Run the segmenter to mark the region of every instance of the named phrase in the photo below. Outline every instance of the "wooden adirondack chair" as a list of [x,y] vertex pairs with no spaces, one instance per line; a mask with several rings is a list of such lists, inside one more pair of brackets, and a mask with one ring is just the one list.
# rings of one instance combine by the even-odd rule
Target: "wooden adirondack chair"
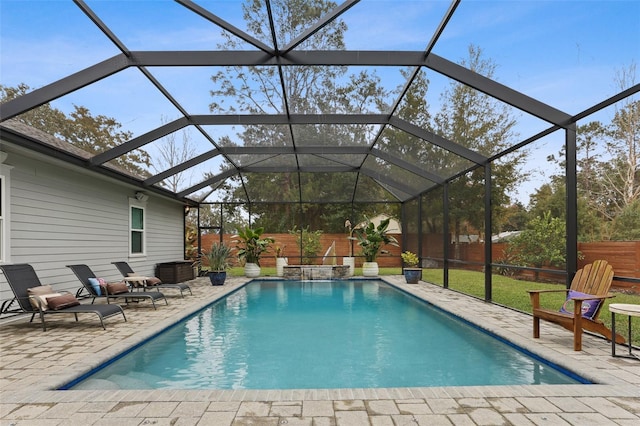
[[[539,338],[540,332],[540,318],[555,323],[574,333],[574,351],[582,351],[582,335],[583,329],[601,334],[609,340],[612,340],[612,332],[597,318],[606,298],[614,297],[609,291],[614,275],[611,265],[605,260],[597,260],[577,272],[572,281],[570,289],[556,290],[528,290],[533,308],[533,338]],[[565,292],[569,295],[573,303],[573,312],[571,312],[571,301],[564,304],[570,308],[563,312],[540,307],[540,293]],[[592,306],[590,314],[591,318],[584,316],[586,304],[593,300],[600,300],[600,304],[596,307]],[[617,333],[615,339],[616,343],[624,343],[626,339]],[[570,295],[574,292],[579,292],[587,295]]]

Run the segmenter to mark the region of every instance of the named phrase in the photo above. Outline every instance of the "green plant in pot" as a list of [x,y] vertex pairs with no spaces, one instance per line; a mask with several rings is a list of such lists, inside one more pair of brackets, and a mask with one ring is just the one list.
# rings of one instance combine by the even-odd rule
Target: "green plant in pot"
[[230,266],[230,261],[232,252],[232,248],[222,243],[214,243],[209,252],[205,254],[209,268],[209,276],[212,285],[223,285],[226,279],[227,270]]
[[387,230],[390,222],[390,218],[386,218],[377,226],[369,220],[365,226],[361,228],[357,228],[353,230],[354,237],[350,238],[355,240],[360,247],[362,254],[365,258],[363,265],[363,276],[378,276],[378,265],[376,261],[377,257],[382,251],[382,246],[387,245],[398,246],[397,240],[392,236],[387,234]]
[[400,254],[404,265],[403,272],[406,282],[410,284],[417,284],[421,278],[422,274],[422,269],[417,267],[419,260],[418,256],[412,252],[406,251]]
[[270,245],[276,241],[270,237],[262,237],[264,231],[263,227],[252,228],[246,227],[234,236],[238,257],[244,264],[245,276],[250,277],[256,277],[260,275],[260,266],[259,262],[261,255],[269,250]]

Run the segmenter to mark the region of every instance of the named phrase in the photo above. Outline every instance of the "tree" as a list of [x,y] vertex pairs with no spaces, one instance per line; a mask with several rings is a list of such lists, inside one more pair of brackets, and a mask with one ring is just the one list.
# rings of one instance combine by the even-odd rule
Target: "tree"
[[[15,118],[23,123],[56,137],[63,138],[59,130],[65,127],[65,123],[67,119],[66,115],[60,110],[53,108],[47,103],[24,113]],[[21,96],[29,92],[30,88],[26,83],[21,83],[16,87],[5,86],[0,84],[0,104]]]
[[[566,229],[564,221],[557,217],[552,217],[551,212],[546,212],[530,221],[528,228],[511,240],[509,244],[509,251],[516,254],[516,263],[522,263],[527,266],[532,266],[536,268],[540,268],[544,266],[553,266],[562,267],[566,262]],[[535,273],[535,279],[538,280],[538,270]]]
[[[461,83],[452,82],[450,86],[442,95],[442,109],[434,116],[433,125],[436,133],[458,144],[488,156],[498,154],[511,145],[512,139],[517,136],[513,131],[515,121],[506,105]],[[469,224],[479,231],[484,229],[483,215],[478,213],[484,211],[484,169],[478,168],[451,182],[449,187],[451,224],[453,233],[457,238],[464,223]],[[491,164],[492,180],[492,202],[494,206],[510,205],[508,193],[523,176],[518,167],[526,155],[524,150],[500,158]],[[469,57],[460,63],[473,71],[489,78],[493,77],[496,66],[494,62],[483,58],[481,48],[471,45],[468,50]],[[471,165],[469,161],[459,157],[455,163],[449,165],[447,170],[464,170]],[[502,213],[497,209],[493,215]]]
[[[172,168],[189,160],[195,156],[196,150],[192,142],[189,129],[184,129],[180,131],[182,142],[180,143],[176,140],[177,132],[172,133],[162,138],[158,147],[159,155],[152,167],[156,173]],[[184,172],[180,172],[173,175],[164,180],[161,184],[174,192],[178,192],[181,187],[190,184],[190,176]],[[161,117],[162,125],[170,121],[165,117]]]
[[505,213],[500,217],[501,221],[495,225],[499,226],[499,232],[518,231],[525,229],[528,217],[528,213],[525,206],[521,202],[517,201],[514,203],[505,207]]
[[[617,166],[606,177],[606,181],[615,197],[614,201],[616,209],[620,212],[640,198],[640,178],[639,174],[640,154],[640,101],[628,97],[621,103],[621,107],[617,108],[611,124],[608,129],[610,138],[607,144],[607,149],[612,155]],[[633,62],[629,67],[618,72],[615,79],[618,88],[622,90],[635,84],[636,80],[636,66]]]
[[[347,68],[342,66],[324,67],[283,67],[281,78],[276,67],[227,67],[211,77],[212,83],[210,111],[214,113],[232,113],[239,111],[246,113],[363,113],[380,106],[385,93],[377,77],[365,72],[347,76]],[[235,179],[228,188],[227,201],[250,201],[252,218],[271,232],[284,232],[297,224],[315,229],[341,229],[345,219],[354,220],[351,208],[371,210],[372,206],[364,207],[350,205],[356,175],[352,173],[304,173],[300,175],[288,173],[247,173]],[[302,126],[245,126],[238,135],[239,142],[225,141],[229,144],[241,143],[245,146],[291,146],[292,130],[298,145],[320,145],[329,140],[338,145],[366,145],[373,135],[374,127],[365,125],[306,125]],[[311,2],[303,0],[289,0],[271,4],[276,41],[283,46],[310,27],[336,7],[336,2],[325,0]],[[340,50],[345,48],[343,39],[346,26],[342,20],[334,20],[324,26],[321,32],[304,41],[300,48],[306,50]],[[270,22],[264,18],[264,2],[248,0],[243,3],[243,17],[250,32],[260,40],[272,40]],[[363,176],[357,183],[361,188],[375,193],[374,200],[385,190]],[[282,156],[275,156],[260,163],[282,168],[290,165],[293,160]],[[238,47],[241,42],[228,33],[222,33],[226,40],[218,48],[228,50]],[[344,158],[314,156],[306,160],[321,164],[332,160],[345,161]],[[248,155],[239,160],[245,165],[257,161]],[[281,204],[261,204],[262,201],[273,201],[276,194]],[[291,204],[300,199],[308,202],[301,205]],[[323,206],[322,201],[332,202],[331,207]],[[225,99],[233,99],[232,104],[225,104]],[[282,98],[282,87],[288,98]],[[301,216],[306,223],[299,224]]]
[[[559,176],[553,176],[550,183],[542,184],[537,191],[530,196],[528,220],[541,216],[548,212],[553,217],[566,221],[566,187],[565,180]],[[577,239],[584,242],[601,240],[603,235],[606,231],[604,224],[598,213],[590,204],[591,201],[584,192],[579,192],[577,202],[577,217],[579,234]]]
[[634,202],[625,207],[625,209],[617,216],[613,222],[611,239],[618,241],[633,241],[640,240],[640,200],[635,200]]
[[534,193],[530,195],[529,209],[530,219],[542,216],[547,212],[553,217],[562,218],[566,218],[566,193],[565,180],[557,176],[553,176],[550,183],[542,184]]
[[302,254],[301,263],[305,265],[313,264],[317,257],[321,248],[321,237],[323,233],[321,230],[310,231],[308,227],[298,229],[295,227],[288,232],[296,238],[296,243]]
[[[23,123],[54,136],[91,154],[101,153],[117,146],[129,140],[132,136],[131,132],[121,130],[121,125],[116,119],[101,115],[94,116],[86,107],[74,105],[74,111],[67,116],[61,111],[47,104],[43,105],[22,114],[15,118]],[[151,175],[147,170],[150,164],[150,158],[147,152],[141,149],[137,149],[115,159],[110,163],[138,177],[147,177]],[[16,87],[0,86],[0,102],[4,102],[26,94],[30,89],[28,85],[21,83]]]
[[[579,240],[584,241],[619,238],[623,235],[627,235],[617,222],[618,216],[625,214],[625,223],[633,216],[634,204],[640,197],[639,153],[640,133],[640,102],[629,97],[615,105],[615,113],[609,125],[595,120],[577,127],[577,173]],[[617,73],[614,82],[621,91],[635,84],[635,63]],[[562,147],[557,158],[553,155],[548,157],[549,161],[556,161],[561,168],[565,167],[565,147]],[[564,203],[564,189],[562,194],[558,194],[556,204]],[[561,176],[553,176],[552,180],[565,182]],[[544,210],[548,207],[542,206],[538,210]]]

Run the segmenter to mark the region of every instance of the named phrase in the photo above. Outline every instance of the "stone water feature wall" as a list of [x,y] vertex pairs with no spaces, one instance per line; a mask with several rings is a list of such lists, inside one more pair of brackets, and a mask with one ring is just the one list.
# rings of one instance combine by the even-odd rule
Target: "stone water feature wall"
[[341,265],[288,265],[283,267],[283,278],[289,280],[320,280],[343,279],[347,279],[349,276],[349,266]]

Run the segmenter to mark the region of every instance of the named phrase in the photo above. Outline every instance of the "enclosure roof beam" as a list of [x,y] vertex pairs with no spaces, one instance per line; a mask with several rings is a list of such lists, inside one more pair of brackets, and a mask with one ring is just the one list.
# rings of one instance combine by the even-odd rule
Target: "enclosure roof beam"
[[131,64],[129,59],[122,53],[111,58],[84,69],[54,82],[50,84],[34,90],[0,105],[0,122],[21,114],[102,79],[128,68]]
[[31,92],[4,104],[0,113],[0,120],[15,116],[122,70],[129,66],[137,67],[150,66],[292,66],[298,65],[353,66],[424,66],[489,95],[553,124],[564,126],[568,124],[571,116],[532,98],[436,55],[430,52],[425,59],[425,52],[419,51],[293,51],[285,55],[277,56],[261,51],[130,51],[129,56],[121,54],[44,87]]
[[[3,125],[0,125],[0,131],[2,134],[2,140],[20,147],[45,155],[50,158],[58,159],[68,164],[86,169],[92,169],[93,172],[98,172],[103,175],[142,189],[147,189],[143,186],[138,178],[133,177],[124,171],[120,172],[117,168],[108,166],[90,167],[86,159],[67,151],[43,142],[39,139],[25,134]],[[193,202],[177,194],[162,187],[155,186],[148,189],[153,192],[164,197],[175,199],[181,202]]]
[[270,53],[274,53],[273,49],[262,42],[243,31],[197,4],[189,0],[174,0],[178,3],[195,13],[248,43],[265,52]]
[[219,150],[215,149],[199,155],[189,160],[170,168],[147,179],[142,183],[147,186],[153,185],[173,175],[177,174],[186,170],[191,167],[195,166],[201,163],[209,160],[221,154]]
[[90,161],[93,165],[103,164],[131,151],[139,148],[153,141],[168,135],[187,126],[191,122],[185,117],[183,117],[156,128],[151,131],[108,150],[92,157]]
[[388,121],[388,114],[290,114],[289,118],[286,114],[217,114],[215,115],[192,115],[191,119],[194,124],[205,125],[280,125],[292,124],[296,125],[319,124],[386,124]]
[[435,183],[442,184],[446,183],[442,177],[428,171],[420,168],[397,157],[388,153],[383,152],[378,149],[374,148],[369,152],[374,156],[382,159],[401,168],[431,181]]
[[179,196],[184,197],[206,187],[211,185],[215,185],[216,183],[238,174],[238,171],[234,168],[225,171],[209,179],[205,180],[178,193]]
[[410,134],[442,148],[477,164],[485,164],[487,160],[487,157],[440,136],[423,129],[420,127],[396,117],[391,117],[389,121],[391,125]]

